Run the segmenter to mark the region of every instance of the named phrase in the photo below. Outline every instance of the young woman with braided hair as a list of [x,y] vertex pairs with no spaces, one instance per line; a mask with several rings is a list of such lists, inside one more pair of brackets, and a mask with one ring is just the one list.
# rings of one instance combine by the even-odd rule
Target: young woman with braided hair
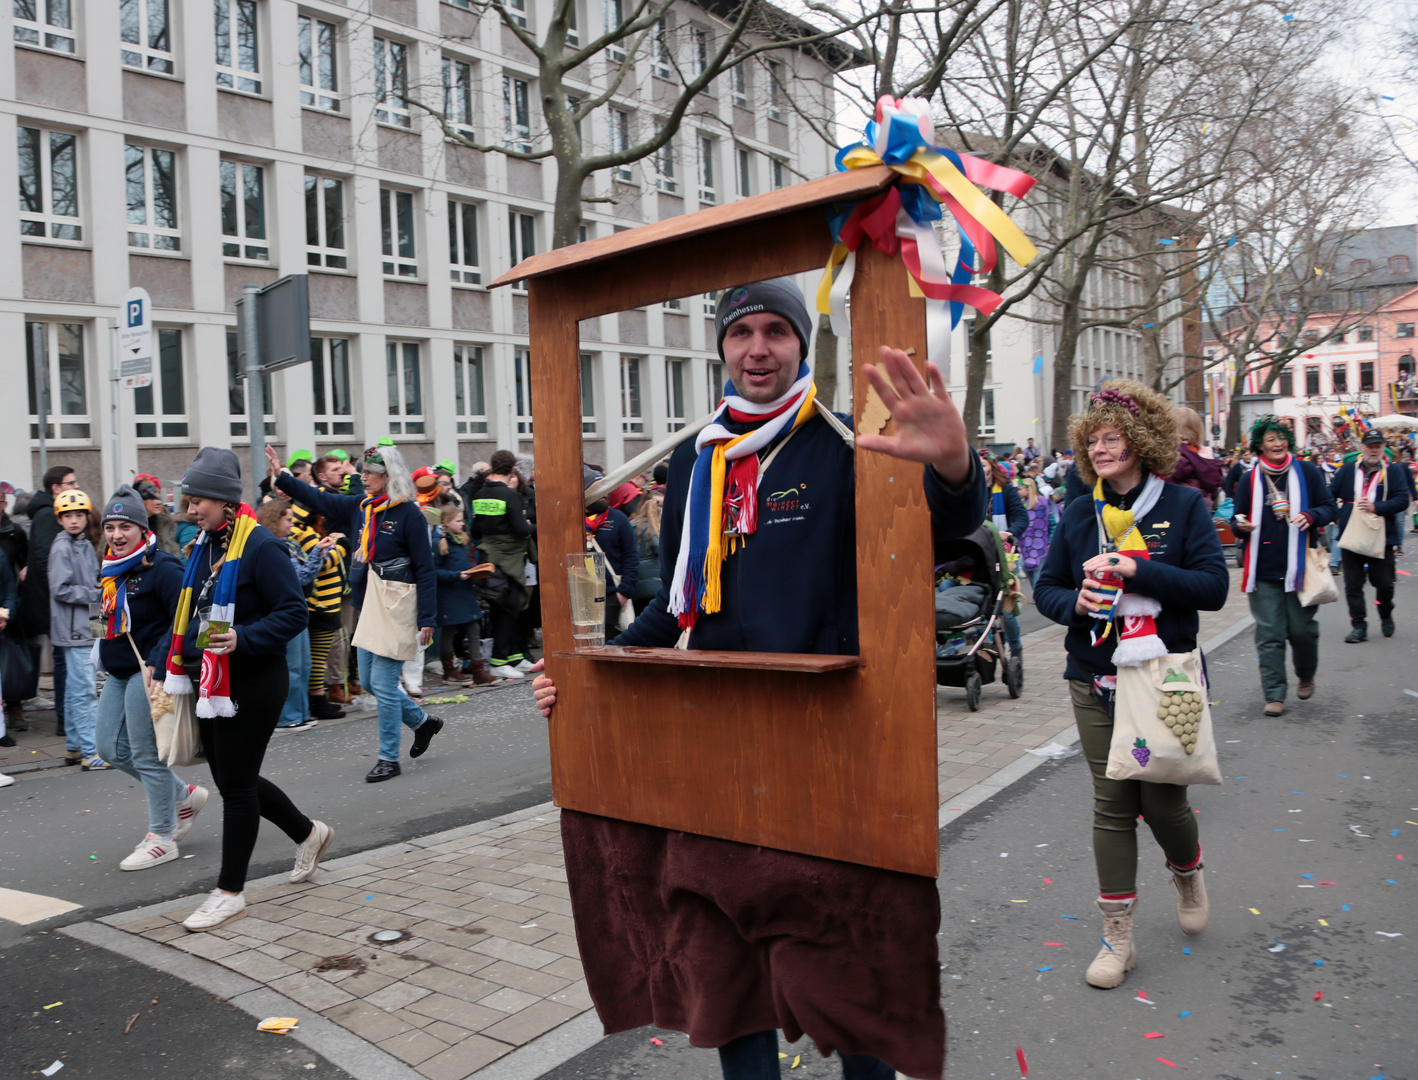
[[1097,904],[1106,921],[1102,948],[1086,972],[1086,982],[1101,989],[1118,986],[1138,961],[1132,928],[1137,899],[1137,818],[1142,816],[1162,850],[1178,892],[1177,917],[1184,934],[1199,934],[1209,918],[1197,824],[1184,786],[1136,780],[1112,780],[1107,775],[1118,668],[1170,653],[1196,650],[1200,610],[1217,610],[1224,605],[1230,580],[1207,506],[1197,489],[1164,482],[1176,462],[1178,438],[1170,401],[1136,381],[1114,380],[1093,396],[1089,409],[1070,418],[1070,431],[1079,473],[1093,491],[1068,503],[1034,588],[1034,601],[1043,615],[1067,627],[1065,672],[1083,751],[1092,773],[1094,793],[1093,847],[1100,886]]

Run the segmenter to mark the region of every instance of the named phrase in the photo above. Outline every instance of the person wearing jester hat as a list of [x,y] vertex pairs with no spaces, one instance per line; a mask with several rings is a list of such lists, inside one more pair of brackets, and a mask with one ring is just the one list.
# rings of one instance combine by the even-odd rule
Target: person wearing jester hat
[[1318,467],[1294,458],[1295,438],[1291,428],[1274,415],[1262,415],[1251,427],[1249,448],[1255,455],[1255,465],[1235,486],[1233,527],[1244,547],[1241,584],[1256,623],[1255,638],[1267,716],[1282,715],[1288,686],[1285,668],[1286,644],[1290,644],[1297,681],[1297,698],[1308,699],[1314,693],[1320,631],[1315,606],[1302,607],[1299,601],[1308,558],[1326,558],[1318,549],[1319,535],[1337,516],[1336,502]]
[[243,916],[245,910],[244,885],[262,817],[274,824],[297,846],[291,882],[305,882],[314,872],[334,835],[327,824],[306,817],[280,788],[260,775],[261,765],[288,693],[287,645],[307,625],[307,605],[286,548],[269,530],[258,524],[251,506],[244,501],[239,460],[228,448],[203,447],[182,479],[182,490],[199,531],[183,575],[165,657],[163,689],[172,696],[192,695],[203,748],[223,801],[222,861],[216,887],[182,925],[190,932],[211,931]]
[[1092,397],[1089,409],[1070,418],[1070,432],[1081,480],[1091,485],[1091,497],[1075,499],[1067,506],[1034,589],[1035,604],[1046,617],[1067,627],[1065,673],[1082,748],[1092,774],[1094,797],[1093,844],[1099,883],[1098,907],[1104,918],[1103,946],[1084,974],[1090,986],[1116,988],[1138,961],[1132,926],[1137,903],[1137,819],[1141,815],[1161,849],[1178,892],[1177,919],[1184,934],[1199,934],[1209,917],[1196,819],[1183,786],[1136,780],[1111,780],[1107,775],[1118,668],[1197,648],[1198,612],[1224,606],[1230,579],[1205,499],[1195,488],[1165,482],[1177,459],[1178,435],[1171,404],[1162,394],[1130,380],[1113,380]]
[[[649,1024],[685,1031],[695,1046],[716,1047],[727,1080],[778,1076],[778,1027],[794,1042],[806,1032],[824,1052],[839,1051],[846,1080],[942,1076],[945,1032],[936,948],[940,912],[935,880],[564,810],[561,819],[571,898],[589,990],[608,1033]],[[725,290],[715,310],[718,344],[730,381],[710,424],[671,457],[662,516],[660,591],[616,644],[671,647],[686,629],[690,649],[845,654],[857,653],[854,454],[828,418],[815,404],[815,386],[806,361],[812,326],[801,292],[791,279],[781,278]],[[856,452],[880,452],[924,464],[922,481],[937,537],[957,537],[973,530],[988,512],[983,470],[935,365],[928,365],[929,386],[903,352],[883,348],[881,366],[866,371],[894,420],[895,436],[856,435]],[[533,683],[540,709],[549,717],[556,688],[544,675]]]

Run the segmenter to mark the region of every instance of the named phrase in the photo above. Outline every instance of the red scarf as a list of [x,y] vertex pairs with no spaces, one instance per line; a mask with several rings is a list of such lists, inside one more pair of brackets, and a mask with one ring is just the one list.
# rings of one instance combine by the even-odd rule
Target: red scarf
[[607,510],[595,515],[586,517],[585,521],[588,535],[594,535],[599,528],[605,523],[608,518],[609,511]]

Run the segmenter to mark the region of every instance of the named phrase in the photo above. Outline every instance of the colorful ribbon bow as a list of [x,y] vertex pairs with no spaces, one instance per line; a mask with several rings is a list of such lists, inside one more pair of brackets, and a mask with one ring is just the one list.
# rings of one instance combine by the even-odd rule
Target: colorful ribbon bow
[[[884,95],[876,105],[875,120],[867,124],[863,141],[840,149],[835,160],[839,171],[885,164],[900,174],[900,181],[878,196],[833,211],[829,219],[835,243],[817,292],[817,311],[830,315],[834,334],[849,336],[846,304],[854,274],[856,250],[865,239],[886,255],[900,253],[910,276],[910,296],[927,298],[927,353],[948,380],[951,332],[967,303],[988,316],[1002,300],[994,291],[969,284],[972,274],[990,274],[996,265],[996,238],[1015,261],[1024,266],[1037,256],[1036,248],[1002,210],[979,189],[978,184],[1022,198],[1034,186],[1035,179],[1016,170],[931,144],[934,130],[927,101],[918,98],[896,99]],[[960,249],[954,268],[949,271],[932,222],[943,218],[942,205],[952,213],[960,233]],[[840,262],[843,267],[834,283],[831,272]]]

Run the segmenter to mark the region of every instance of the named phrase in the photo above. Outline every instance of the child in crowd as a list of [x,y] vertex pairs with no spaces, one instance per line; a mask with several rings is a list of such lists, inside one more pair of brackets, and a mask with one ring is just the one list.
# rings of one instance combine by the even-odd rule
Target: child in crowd
[[[444,680],[485,685],[496,681],[481,658],[481,607],[472,584],[477,568],[469,550],[463,509],[455,503],[441,509],[441,537],[433,550],[437,577],[438,613],[441,658]],[[455,655],[457,643],[466,635],[468,649],[468,665],[466,671],[460,671]],[[491,572],[485,566],[482,576]]]
[[97,702],[95,669],[90,657],[93,645],[92,606],[100,601],[99,560],[95,547],[100,533],[90,498],[80,490],[65,490],[56,497],[54,506],[61,531],[55,538],[49,553],[50,619],[50,641],[54,650],[64,650],[66,764],[82,764],[83,771],[106,770],[111,766],[98,755],[95,729]]

